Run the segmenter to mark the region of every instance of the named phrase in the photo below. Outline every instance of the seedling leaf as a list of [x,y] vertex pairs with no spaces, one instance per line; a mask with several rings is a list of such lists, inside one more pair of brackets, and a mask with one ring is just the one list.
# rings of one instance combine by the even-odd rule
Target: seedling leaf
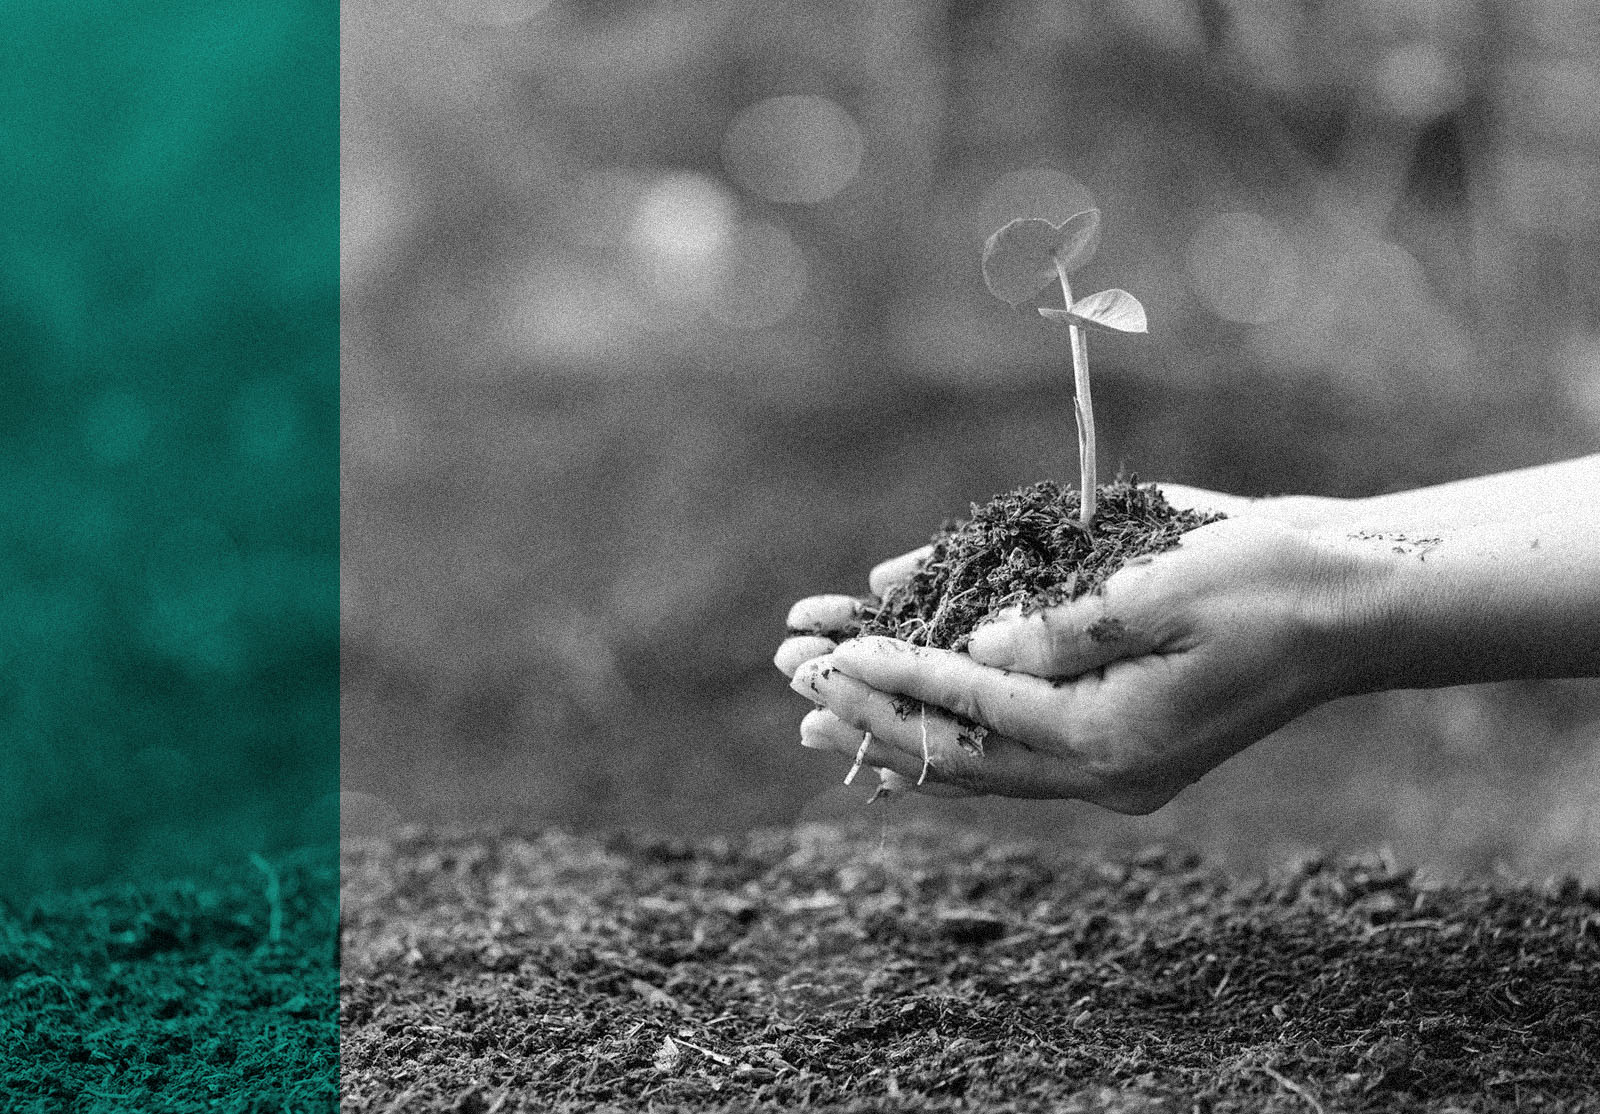
[[1100,213],[1098,209],[1090,209],[1072,215],[1059,228],[1060,241],[1054,253],[1056,257],[1069,273],[1087,264],[1093,256],[1098,246],[1100,229]]
[[991,235],[985,245],[982,264],[985,282],[992,293],[1014,306],[1031,299],[1057,278],[1057,261],[1069,272],[1088,262],[1097,247],[1100,221],[1098,210],[1091,209],[1074,215],[1058,226],[1042,218],[1022,218],[1012,221]]
[[1070,324],[1086,325],[1124,333],[1146,333],[1148,329],[1145,309],[1135,296],[1121,289],[1111,289],[1089,295],[1074,302],[1069,309],[1042,307],[1038,310],[1042,316]]

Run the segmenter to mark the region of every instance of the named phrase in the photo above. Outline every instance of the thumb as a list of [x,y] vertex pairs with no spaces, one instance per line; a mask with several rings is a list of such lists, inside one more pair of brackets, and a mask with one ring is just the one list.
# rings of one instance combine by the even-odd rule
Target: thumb
[[1156,585],[1147,566],[1130,565],[1108,579],[1100,589],[1077,599],[1024,615],[1019,607],[1008,608],[974,630],[966,652],[979,664],[1047,678],[1072,678],[1124,659],[1153,653],[1163,642]]

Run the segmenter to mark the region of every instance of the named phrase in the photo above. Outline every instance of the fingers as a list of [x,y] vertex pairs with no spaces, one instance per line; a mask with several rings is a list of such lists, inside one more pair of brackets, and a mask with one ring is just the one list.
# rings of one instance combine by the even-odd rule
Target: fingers
[[897,557],[885,561],[874,567],[869,574],[868,580],[870,591],[876,596],[882,597],[892,587],[910,580],[933,550],[933,545],[929,544]]
[[791,608],[786,619],[786,628],[792,632],[824,635],[841,633],[860,615],[862,604],[860,600],[851,596],[839,594],[824,594],[804,598],[796,602]]
[[[835,718],[856,731],[856,745],[861,731],[875,735],[866,759],[872,764],[884,766],[914,778],[922,776],[925,728],[928,764],[943,773],[968,766],[970,742],[957,741],[959,730],[954,720],[937,709],[921,710],[915,702],[901,701],[840,671],[829,656],[802,664],[791,682],[791,687],[826,708]],[[812,739],[820,739],[819,728],[825,724],[831,731],[832,723],[812,721]],[[915,743],[903,724],[915,716]]]
[[827,659],[837,670],[875,690],[900,693],[915,700],[938,706],[1023,742],[1041,737],[1042,729],[1059,719],[1062,699],[1052,683],[1029,675],[1008,673],[981,665],[966,654],[913,645],[896,639],[872,636],[841,644]]
[[1243,516],[1203,526],[1185,533],[1176,548],[1134,559],[1107,579],[1094,593],[1025,616],[1014,607],[976,628],[965,651],[979,664],[1053,679],[1073,678],[1122,660],[1187,648],[1193,636],[1193,601],[1210,591],[1218,570],[1227,570],[1238,564],[1236,554],[1248,539],[1259,538],[1258,546],[1270,545],[1283,534],[1283,527],[1259,516]]
[[808,660],[830,653],[837,645],[831,638],[809,635],[788,637],[781,643],[773,659],[774,665],[787,676],[792,677],[799,665]]
[[[886,792],[916,791],[930,796],[945,797],[970,796],[971,791],[925,777],[918,786],[918,779],[922,776],[920,758],[910,758],[874,740],[863,757],[864,764],[878,767],[881,788]],[[817,708],[808,713],[801,723],[801,746],[842,755],[853,760],[861,748],[864,736],[863,730],[849,725],[825,708]]]
[[[836,654],[806,662],[798,670],[790,686],[823,706],[839,720],[857,732],[848,748],[838,735],[828,735],[829,749],[851,750],[860,744],[860,732],[869,731],[873,736],[866,759],[869,764],[884,766],[914,780],[941,780],[976,791],[1031,795],[1029,788],[1038,782],[1039,761],[1023,744],[992,731],[980,733],[929,702],[891,694],[847,674],[835,661]],[[808,717],[812,724],[809,739],[820,744],[824,726],[832,722]],[[1027,679],[1047,688],[1048,683]]]
[[1118,660],[1150,653],[1160,646],[1160,632],[1141,619],[1139,608],[1115,605],[1108,596],[1088,596],[1025,616],[1013,607],[975,629],[966,649],[974,663],[1044,678],[1074,678]]

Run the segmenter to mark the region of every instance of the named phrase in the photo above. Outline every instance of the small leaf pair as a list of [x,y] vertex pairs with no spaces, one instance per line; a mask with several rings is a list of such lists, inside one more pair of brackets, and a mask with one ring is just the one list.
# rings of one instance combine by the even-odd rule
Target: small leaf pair
[[1023,218],[1011,221],[988,238],[982,257],[984,279],[991,292],[1015,307],[1038,296],[1051,282],[1060,282],[1064,307],[1038,307],[1039,314],[1069,326],[1070,348],[1074,377],[1074,413],[1078,430],[1080,475],[1080,524],[1090,532],[1096,505],[1096,441],[1084,325],[1125,333],[1147,333],[1146,313],[1137,298],[1122,289],[1105,290],[1077,300],[1073,299],[1068,274],[1088,262],[1099,243],[1100,211],[1092,209],[1075,214],[1059,225],[1040,218]]
[[[1058,279],[1066,290],[1066,275],[1088,263],[1099,243],[1100,211],[1092,209],[1075,214],[1059,225],[1038,217],[1013,220],[993,234],[985,245],[982,263],[985,281],[990,291],[1014,307],[1033,298]],[[1068,303],[1065,308],[1039,307],[1040,315],[1069,324],[1092,326],[1125,333],[1147,333],[1146,311],[1136,297],[1121,289],[1109,289]]]

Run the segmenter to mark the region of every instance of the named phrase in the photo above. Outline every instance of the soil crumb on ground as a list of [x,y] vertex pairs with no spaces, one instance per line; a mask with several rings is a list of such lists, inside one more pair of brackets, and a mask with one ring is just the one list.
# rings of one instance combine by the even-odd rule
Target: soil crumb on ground
[[805,828],[691,842],[623,835],[595,838],[404,831],[390,841],[347,848],[343,869],[342,1094],[344,1111],[532,1112],[801,1110],[838,1112],[1543,1111],[1600,1111],[1600,891],[1570,882],[1538,888],[1497,884],[1429,885],[1383,861],[1308,861],[1265,878],[1234,879],[1191,858],[1158,850],[1114,861],[922,827]]
[[6,1114],[80,1112],[316,1112],[337,1107],[337,859],[331,848],[296,853],[263,863],[271,872],[246,861],[203,879],[157,884],[109,886],[0,905],[0,1107]]
[[1154,484],[1140,485],[1135,478],[1099,487],[1092,537],[1078,523],[1079,492],[1048,480],[999,495],[982,505],[973,505],[969,520],[947,524],[933,539],[933,550],[911,581],[890,590],[882,600],[867,600],[859,624],[846,634],[885,635],[916,644],[955,650],[965,649],[972,630],[987,617],[1011,605],[1021,605],[1025,613],[1076,598],[1094,590],[1130,560],[1174,547],[1183,533],[1225,516],[1174,509]]

